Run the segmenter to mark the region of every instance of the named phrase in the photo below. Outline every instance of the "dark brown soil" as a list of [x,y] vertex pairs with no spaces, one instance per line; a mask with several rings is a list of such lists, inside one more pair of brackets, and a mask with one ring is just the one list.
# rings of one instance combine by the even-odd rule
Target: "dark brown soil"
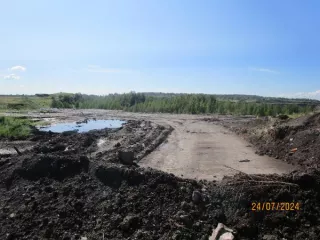
[[265,154],[287,162],[307,168],[320,168],[320,112],[311,116],[306,116],[296,119],[277,120],[260,119],[244,121],[224,123],[224,125],[242,136],[256,147],[259,154]]
[[[317,239],[320,234],[319,222],[320,212],[319,204],[320,174],[317,170],[303,173],[297,172],[284,176],[251,176],[239,174],[232,178],[226,178],[220,183],[181,179],[169,174],[149,169],[143,169],[138,166],[139,159],[148,151],[152,151],[172,130],[156,125],[151,125],[138,121],[130,121],[121,130],[112,132],[105,130],[81,134],[64,135],[60,134],[49,134],[37,135],[32,139],[37,143],[33,149],[23,152],[21,156],[13,155],[2,157],[0,167],[0,239],[106,239],[208,239],[214,226],[219,222],[237,230],[237,239]],[[252,212],[251,202],[267,202],[299,202],[302,209],[293,211],[268,211]],[[134,151],[137,164],[130,166],[120,164],[116,153],[120,150]],[[111,146],[108,150],[98,149],[97,140],[101,138],[109,139]],[[196,190],[200,198],[196,200],[191,197]]]

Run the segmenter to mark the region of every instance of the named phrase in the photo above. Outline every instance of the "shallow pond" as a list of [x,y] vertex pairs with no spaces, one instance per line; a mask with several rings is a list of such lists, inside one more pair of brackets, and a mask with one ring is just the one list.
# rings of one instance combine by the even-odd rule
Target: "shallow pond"
[[106,128],[112,128],[110,129],[120,128],[127,121],[117,120],[90,120],[82,122],[65,123],[61,123],[44,127],[39,128],[40,131],[49,131],[57,133],[60,133],[68,131],[76,131],[80,133],[87,132],[93,130],[98,130]]

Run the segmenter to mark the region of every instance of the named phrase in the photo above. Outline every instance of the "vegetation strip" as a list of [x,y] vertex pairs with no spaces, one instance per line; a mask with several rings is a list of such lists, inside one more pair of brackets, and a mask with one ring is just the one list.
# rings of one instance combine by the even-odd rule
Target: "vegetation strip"
[[245,95],[232,98],[219,98],[214,95],[200,94],[158,94],[138,93],[133,92],[126,94],[111,94],[104,96],[73,94],[66,94],[56,95],[52,97],[52,107],[57,108],[99,109],[122,110],[136,112],[155,112],[178,113],[205,114],[215,113],[222,114],[256,115],[261,116],[274,116],[278,114],[290,114],[307,113],[313,111],[319,102],[305,99],[289,99],[277,98],[247,97]]

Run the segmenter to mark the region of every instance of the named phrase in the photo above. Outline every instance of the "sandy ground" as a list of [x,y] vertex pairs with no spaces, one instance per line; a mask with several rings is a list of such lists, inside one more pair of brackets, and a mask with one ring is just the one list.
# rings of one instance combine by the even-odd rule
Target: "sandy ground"
[[[290,172],[294,167],[282,161],[270,157],[257,155],[249,143],[230,131],[220,125],[203,121],[204,116],[167,114],[152,114],[130,113],[120,111],[100,110],[60,110],[55,113],[42,113],[32,112],[27,115],[30,117],[39,117],[47,119],[54,122],[61,122],[83,120],[83,118],[112,119],[140,119],[149,120],[159,124],[168,125],[172,126],[174,130],[166,141],[153,152],[140,161],[138,164],[144,167],[149,167],[169,172],[181,177],[196,179],[219,180],[224,176],[230,176],[236,174],[238,170],[250,174],[267,174],[276,173],[280,174]],[[238,162],[242,160],[246,160],[243,162]]]
[[[233,175],[238,172],[237,170],[250,174],[267,174],[276,173],[280,174],[292,171],[293,166],[281,161],[265,156],[260,156],[256,154],[254,149],[245,141],[228,130],[218,125],[201,121],[190,120],[174,121],[167,120],[167,123],[171,125],[175,129],[169,137],[167,142],[162,144],[158,149],[143,159],[140,164],[145,167],[150,167],[172,173],[178,176],[197,179],[218,180],[222,179],[226,175]],[[238,162],[244,160],[246,162]]]

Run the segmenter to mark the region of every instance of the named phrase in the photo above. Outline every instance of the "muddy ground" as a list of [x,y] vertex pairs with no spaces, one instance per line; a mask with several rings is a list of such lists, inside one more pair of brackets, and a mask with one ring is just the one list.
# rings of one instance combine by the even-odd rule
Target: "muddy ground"
[[[143,120],[148,120],[155,124],[174,129],[164,143],[160,145],[157,149],[140,161],[140,166],[153,168],[174,174],[179,177],[199,180],[203,179],[208,180],[220,180],[225,176],[232,176],[240,171],[250,174],[269,174],[276,173],[281,174],[288,173],[296,168],[293,165],[265,155],[261,156],[255,153],[256,149],[249,143],[226,128],[219,124],[231,121],[250,121],[255,119],[252,117],[240,117],[239,119],[232,116],[205,116],[183,114],[179,115],[175,114],[154,114],[132,113],[117,111],[95,110],[68,110],[70,109],[49,113],[31,112],[28,116],[34,119],[41,118],[53,123],[60,122],[80,121],[86,118],[104,119]],[[106,150],[114,144],[107,142],[105,145],[103,139],[98,139],[102,149]],[[220,121],[205,121],[208,118]],[[15,152],[11,147],[11,151]]]
[[[208,239],[212,232],[212,228],[221,222],[237,231],[237,239],[317,239],[320,234],[319,220],[320,214],[319,202],[320,182],[320,173],[315,169],[308,169],[303,172],[295,171],[281,175],[272,174],[266,175],[250,175],[236,168],[232,169],[233,175],[226,171],[227,176],[221,181],[192,180],[142,166],[144,161],[159,150],[153,151],[158,145],[165,147],[166,142],[174,135],[176,126],[186,126],[186,136],[199,135],[211,124],[219,126],[221,119],[216,121],[187,115],[171,116],[130,115],[129,113],[118,113],[121,119],[132,119],[119,130],[103,130],[77,134],[36,134],[28,140],[28,147],[23,147],[20,155],[14,151],[0,154],[0,239],[142,239]],[[298,202],[301,209],[289,211],[251,211],[252,202],[267,202]],[[256,127],[252,121],[245,118],[236,121],[224,117],[227,126],[238,132],[238,127],[243,137],[243,126],[252,129]],[[108,115],[111,119],[116,113],[96,111],[93,113],[71,113],[65,120],[76,120],[86,117],[104,117]],[[135,156],[134,163],[130,166],[122,164],[118,157],[118,151],[133,151]],[[64,121],[64,111],[43,116],[58,121]],[[195,133],[188,133],[188,127],[195,128],[193,121],[206,123]],[[235,161],[241,168],[244,163],[251,170],[250,163],[256,161],[253,154],[251,161],[240,163],[238,157]],[[2,140],[2,146],[11,146],[15,143]],[[209,157],[201,158],[197,161],[208,161]],[[244,148],[255,152],[254,146]],[[278,156],[280,163],[285,158]]]

